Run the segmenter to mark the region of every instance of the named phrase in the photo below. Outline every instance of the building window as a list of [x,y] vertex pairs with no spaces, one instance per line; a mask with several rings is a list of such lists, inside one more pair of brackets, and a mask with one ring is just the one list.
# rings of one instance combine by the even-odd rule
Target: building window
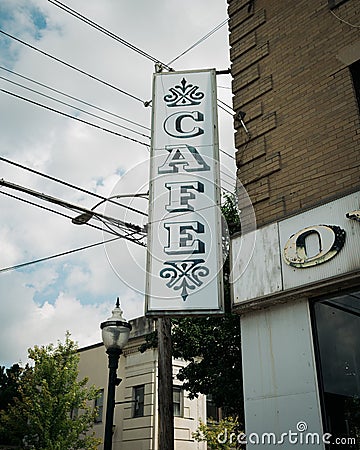
[[350,71],[352,78],[353,84],[358,105],[359,111],[360,113],[360,59],[349,66]]
[[328,0],[328,4],[331,10],[332,9],[333,9],[339,6],[349,0]]
[[[355,291],[319,300],[312,305],[312,313],[314,324],[315,347],[319,378],[319,387],[322,403],[324,428],[326,432],[331,433],[333,442],[336,438],[355,438],[358,443],[360,424],[360,290]],[[339,445],[330,445],[329,450],[340,449]],[[359,448],[351,445],[345,448]]]
[[183,417],[183,389],[180,387],[173,387],[173,407],[174,417]]
[[140,386],[135,386],[133,389],[133,398],[134,402],[133,413],[133,417],[140,417],[144,416],[144,394],[145,386],[143,385],[138,385]]
[[213,399],[211,394],[206,395],[206,412],[207,420],[212,420],[218,423],[221,419],[221,413],[220,408],[217,407]]
[[104,389],[101,389],[99,396],[95,399],[95,407],[97,411],[95,419],[95,423],[99,423],[102,422],[103,416],[104,397]]

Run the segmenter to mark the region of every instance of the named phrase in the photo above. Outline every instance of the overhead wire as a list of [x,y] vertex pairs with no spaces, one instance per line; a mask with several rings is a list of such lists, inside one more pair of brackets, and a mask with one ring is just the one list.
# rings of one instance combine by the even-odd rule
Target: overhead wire
[[[146,245],[142,241],[146,236],[145,229],[137,225],[110,217],[102,214],[91,211],[91,216],[104,224],[109,229],[101,228],[86,221],[81,223],[93,228],[121,237],[142,246]],[[15,184],[0,180],[1,185],[11,188],[29,195],[32,195],[41,200],[47,201],[75,212],[90,212],[86,209],[69,203],[65,201]],[[49,211],[73,221],[74,218],[58,211],[28,200],[0,190],[0,193],[44,210]],[[109,221],[117,227],[117,231],[107,225],[106,221]]]
[[75,253],[81,251],[89,249],[94,247],[112,242],[121,239],[121,237],[117,237],[110,239],[91,244],[81,247],[70,250],[45,257],[30,261],[23,263],[18,264],[0,269],[0,273],[3,273],[9,271],[23,268],[34,264],[43,262],[60,257]]
[[8,37],[9,38],[14,40],[54,60],[84,75],[117,91],[131,98],[140,102],[145,106],[145,102],[140,98],[124,90],[117,87],[112,84],[101,79],[83,70],[78,68],[73,65],[42,50],[14,36],[0,29],[0,33]]
[[180,54],[174,58],[169,62],[166,64],[170,65],[172,64],[187,53],[193,49],[207,39],[213,34],[223,27],[229,20],[229,18],[227,18],[210,31],[205,35],[185,50]]
[[343,19],[336,14],[335,13],[334,11],[330,9],[330,13],[337,19],[342,22],[353,28],[359,29],[360,27],[360,25],[356,25],[349,22]]
[[151,137],[128,127],[122,125],[93,113],[87,111],[70,104],[62,101],[53,97],[31,88],[4,77],[0,76],[0,80],[1,79],[22,88],[46,98],[81,112],[116,126],[136,134],[149,139]]
[[[234,117],[234,112],[231,112],[225,108],[220,104],[218,103],[217,106],[224,111],[233,117]],[[219,99],[218,98],[218,102],[221,102]]]
[[154,63],[160,65],[168,70],[172,70],[169,65],[162,62],[158,59],[152,56],[146,52],[120,37],[91,20],[85,16],[78,12],[61,2],[57,0],[48,0],[49,2],[63,10],[71,15],[87,24],[111,38],[134,51],[144,57],[150,60]]
[[114,113],[95,105],[71,95],[67,94],[64,92],[49,86],[45,84],[18,73],[2,66],[0,66],[0,69],[17,76],[30,82],[45,88],[66,97],[81,103],[105,113],[142,128],[150,131],[150,128],[139,123]]
[[4,162],[10,165],[20,168],[29,172],[50,180],[79,191],[99,199],[105,202],[106,201],[125,208],[137,213],[147,216],[147,214],[137,209],[123,204],[118,202],[113,199],[109,199],[103,196],[80,187],[60,179],[44,173],[36,170],[29,167],[0,156],[0,161]]
[[143,142],[136,139],[114,131],[107,128],[101,127],[101,126],[85,120],[55,109],[35,101],[27,98],[6,90],[0,88],[0,91],[14,97],[35,105],[47,110],[54,112],[63,116],[69,118],[101,130],[108,133],[118,136],[123,138],[137,143],[147,147],[149,152],[149,144]]
[[4,186],[5,188],[9,188],[35,197],[41,200],[46,201],[74,212],[83,214],[90,215],[90,218],[94,217],[98,220],[103,220],[110,221],[119,227],[131,228],[137,232],[143,232],[143,230],[140,226],[111,217],[95,211],[87,209],[82,206],[77,205],[61,199],[57,197],[51,196],[42,192],[36,191],[27,187],[17,184],[8,181],[0,178],[0,186]]
[[232,107],[223,101],[219,99],[216,100],[226,107],[234,114],[235,114],[235,112]]
[[228,156],[229,157],[234,160],[235,159],[234,155],[232,155],[225,151],[220,148],[219,147],[219,151],[224,154]]
[[[0,194],[13,198],[17,200],[47,211],[53,213],[71,220],[73,218],[72,217],[59,211],[47,207],[23,198],[6,192],[0,189]],[[112,231],[113,232],[111,232],[95,225],[94,224],[86,223],[87,226],[97,229],[101,231],[105,231],[114,235],[118,235],[119,234]]]

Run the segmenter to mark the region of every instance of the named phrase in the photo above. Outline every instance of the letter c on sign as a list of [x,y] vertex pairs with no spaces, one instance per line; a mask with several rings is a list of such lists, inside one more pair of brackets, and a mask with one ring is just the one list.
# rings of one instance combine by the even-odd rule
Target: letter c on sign
[[167,118],[164,123],[164,129],[167,134],[173,137],[178,138],[190,138],[198,136],[204,134],[204,130],[199,127],[193,127],[192,129],[188,130],[185,129],[185,125],[183,123],[184,119],[190,119],[195,122],[200,122],[204,121],[204,117],[202,113],[198,111],[188,112],[184,112],[180,111],[180,112],[175,113],[168,117]]
[[[338,254],[345,242],[346,232],[338,226],[332,225],[315,225],[303,229],[291,236],[285,245],[283,255],[285,262],[290,266],[297,268],[308,268],[326,262]],[[311,256],[308,256],[308,251],[306,247],[306,240],[311,234],[318,238],[318,249],[317,253]]]

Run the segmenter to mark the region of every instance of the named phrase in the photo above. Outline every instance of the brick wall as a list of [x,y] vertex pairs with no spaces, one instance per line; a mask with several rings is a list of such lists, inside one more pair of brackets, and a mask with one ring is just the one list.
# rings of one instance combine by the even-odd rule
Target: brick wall
[[238,178],[250,196],[259,226],[269,223],[353,191],[360,188],[360,131],[359,110],[348,65],[360,59],[360,0],[339,1],[317,0],[228,0],[230,39],[233,82],[233,107],[236,113],[240,110],[246,112],[245,123],[251,134],[247,135],[239,121],[235,121],[235,136],[237,171]]

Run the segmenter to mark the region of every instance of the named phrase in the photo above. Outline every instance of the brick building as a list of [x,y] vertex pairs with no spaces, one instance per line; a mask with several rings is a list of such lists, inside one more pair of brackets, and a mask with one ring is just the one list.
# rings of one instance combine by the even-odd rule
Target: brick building
[[[360,239],[360,119],[360,2],[356,0],[229,0],[229,22],[233,85],[233,108],[237,115],[235,140],[239,199],[243,220],[243,233],[232,240],[234,311],[240,313],[242,327],[246,428],[248,433],[274,432],[278,436],[291,430],[300,433],[301,423],[306,423],[307,432],[332,434],[332,438],[358,438],[358,443],[343,448],[360,448],[360,412],[358,400],[360,393]],[[244,259],[240,255],[245,243],[251,248],[251,257]],[[254,211],[257,231],[252,231],[248,220]],[[342,448],[322,441],[315,448]],[[249,205],[241,185],[245,187],[251,201]],[[293,448],[294,444],[287,442],[280,448]]]

